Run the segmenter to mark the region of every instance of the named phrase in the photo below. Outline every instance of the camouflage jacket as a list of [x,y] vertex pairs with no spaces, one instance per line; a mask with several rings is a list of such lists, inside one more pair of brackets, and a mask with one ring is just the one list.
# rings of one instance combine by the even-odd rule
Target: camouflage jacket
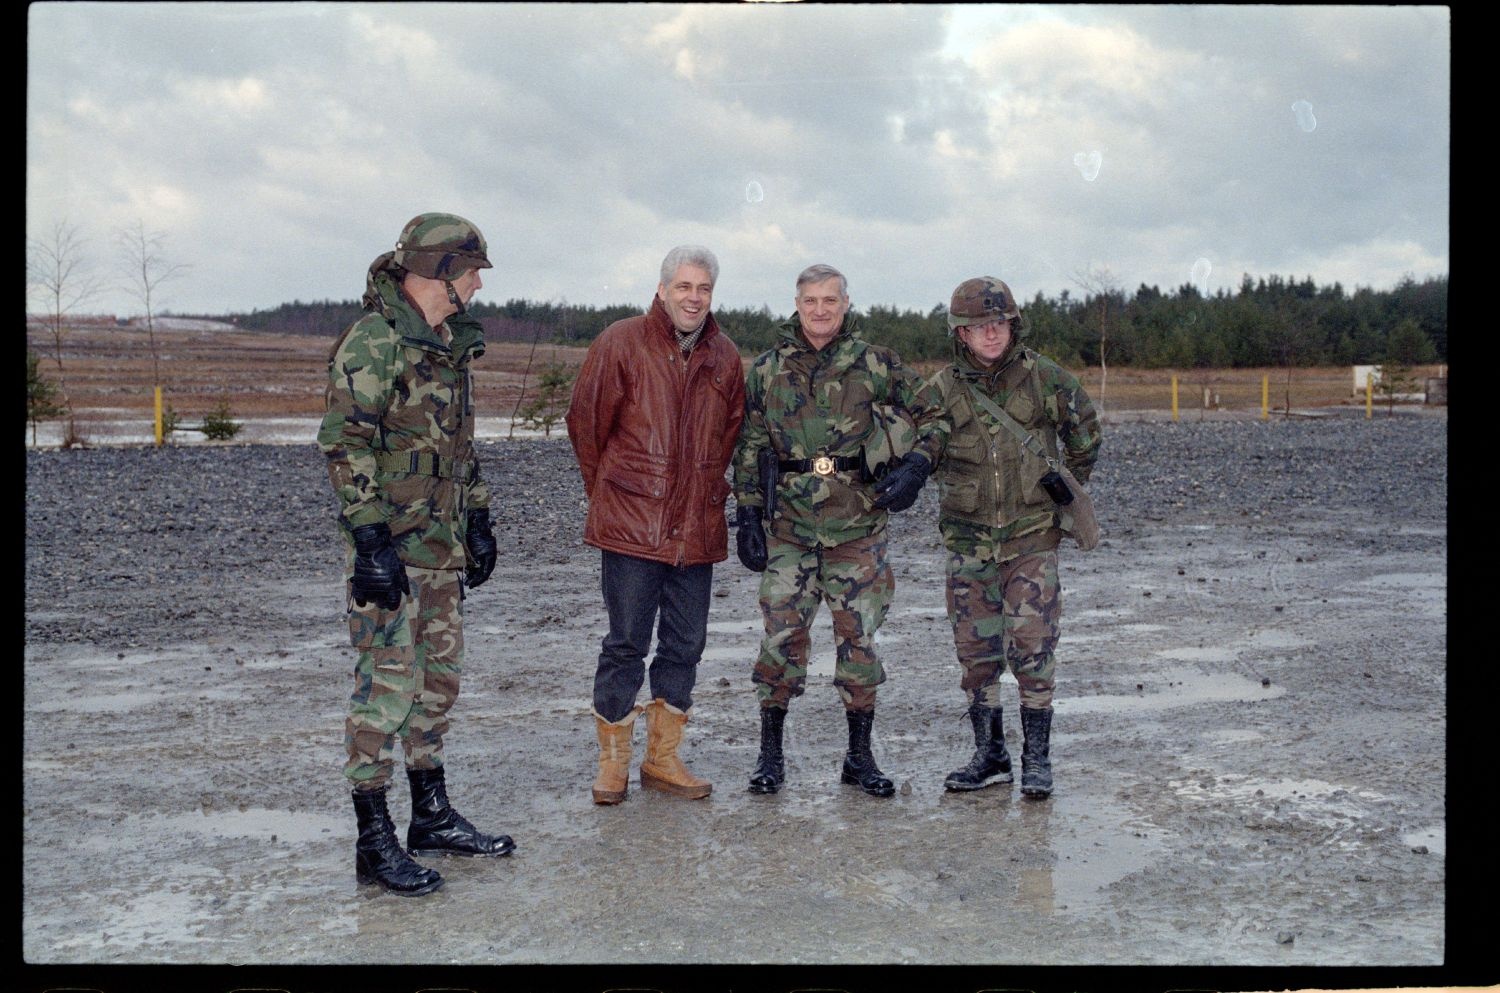
[[480,478],[474,447],[473,385],[469,362],[484,349],[479,322],[454,315],[445,323],[452,337],[448,344],[405,297],[391,274],[382,265],[385,255],[372,266],[364,303],[369,313],[346,329],[330,351],[325,415],[316,440],[327,459],[329,477],[340,501],[343,529],[352,546],[351,528],[387,521],[403,562],[424,569],[462,569],[465,563],[466,510],[489,506],[489,492]]
[[940,493],[940,529],[949,551],[1000,558],[1056,546],[1060,540],[1054,502],[1038,483],[1049,467],[1026,449],[1010,430],[998,423],[974,401],[970,391],[981,392],[1020,424],[1049,452],[1056,453],[1062,441],[1062,461],[1081,483],[1087,483],[1102,443],[1097,414],[1079,379],[1050,359],[1017,342],[988,370],[970,360],[967,350],[955,339],[955,362],[930,380],[951,419],[952,428],[936,472]]
[[[873,430],[872,404],[888,404],[910,412],[917,429],[916,450],[935,464],[949,426],[938,401],[916,373],[904,367],[894,351],[865,342],[859,335],[857,318],[847,313],[838,335],[820,351],[808,344],[796,317],[782,325],[780,344],[756,357],[746,377],[746,414],[734,456],[734,493],[739,506],[764,506],[756,462],[760,450],[771,445],[781,459],[806,459],[822,455],[857,456]],[[822,477],[806,471],[780,474],[774,515],[768,523],[773,536],[805,546],[834,546],[881,531],[889,514],[872,506],[876,494],[857,468]]]

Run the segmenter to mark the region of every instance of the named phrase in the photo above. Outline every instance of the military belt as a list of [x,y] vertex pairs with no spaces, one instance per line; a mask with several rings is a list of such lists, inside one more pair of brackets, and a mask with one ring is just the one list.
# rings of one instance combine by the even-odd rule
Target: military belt
[[824,455],[813,458],[778,460],[778,468],[780,472],[790,472],[813,473],[824,476],[831,475],[839,471],[849,471],[862,467],[862,460],[857,456],[828,456]]
[[382,471],[404,473],[411,475],[425,475],[443,478],[453,478],[461,471],[466,470],[468,463],[442,457],[433,452],[409,451],[405,452],[376,452],[377,467]]

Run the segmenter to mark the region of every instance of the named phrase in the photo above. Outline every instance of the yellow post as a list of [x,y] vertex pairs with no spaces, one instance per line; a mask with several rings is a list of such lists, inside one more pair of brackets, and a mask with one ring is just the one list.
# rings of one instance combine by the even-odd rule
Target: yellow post
[[1372,414],[1373,390],[1373,376],[1367,374],[1366,385],[1366,418],[1371,420]]
[[1268,419],[1269,413],[1269,375],[1263,375],[1262,380],[1261,419]]
[[155,443],[159,448],[163,443],[163,411],[161,386],[157,386],[154,390],[154,427]]
[[1176,375],[1171,376],[1171,399],[1172,421],[1178,421],[1178,379]]

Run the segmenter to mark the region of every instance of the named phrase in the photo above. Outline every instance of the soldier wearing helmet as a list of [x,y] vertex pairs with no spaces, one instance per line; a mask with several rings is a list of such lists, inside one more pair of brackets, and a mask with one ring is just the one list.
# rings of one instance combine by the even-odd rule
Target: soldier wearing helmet
[[776,793],[784,781],[783,728],[791,700],[803,693],[810,659],[810,628],[822,601],[832,612],[837,651],[834,682],[846,714],[849,741],[840,780],[874,796],[891,797],[895,787],[877,765],[870,746],[878,687],[887,678],[874,642],[894,594],[894,576],[887,557],[887,515],[912,507],[942,446],[947,427],[936,398],[893,351],[864,341],[850,306],[845,277],[829,265],[813,265],[798,275],[794,317],[783,325],[777,346],[755,358],[746,378],[746,414],[734,460],[738,558],[747,568],[764,573],[758,591],[766,630],[752,674],[760,707],[761,739],[759,759],[748,786],[753,793]]
[[1030,329],[1007,283],[991,276],[964,280],[953,292],[947,316],[955,360],[931,379],[953,426],[935,472],[940,488],[939,528],[947,551],[947,602],[976,748],[968,765],[947,775],[945,788],[961,791],[1014,782],[1003,731],[1000,675],[1009,667],[1018,683],[1023,743],[1021,792],[1037,800],[1051,795],[1050,734],[1055,663],[1061,609],[1057,551],[1070,518],[1060,511],[1044,480],[1061,444],[1063,464],[1080,483],[1087,482],[1101,447],[1100,425],[1094,406],[1078,379],[1055,362],[1020,343]]
[[[356,872],[358,880],[407,896],[430,893],[444,883],[439,873],[416,862],[410,855],[504,856],[515,848],[510,836],[481,833],[447,800],[443,746],[463,664],[463,589],[483,585],[496,564],[497,549],[489,514],[490,493],[481,477],[474,446],[474,390],[470,362],[484,352],[482,328],[466,311],[481,284],[480,269],[491,267],[484,238],[471,222],[449,213],[423,213],[407,223],[393,249],[376,258],[367,271],[363,316],[343,332],[330,351],[325,415],[317,436],[339,504],[339,521],[347,548],[347,607],[351,643],[360,652],[345,726],[346,764],[357,819]],[[399,738],[412,795],[412,815],[403,849],[385,804]]]

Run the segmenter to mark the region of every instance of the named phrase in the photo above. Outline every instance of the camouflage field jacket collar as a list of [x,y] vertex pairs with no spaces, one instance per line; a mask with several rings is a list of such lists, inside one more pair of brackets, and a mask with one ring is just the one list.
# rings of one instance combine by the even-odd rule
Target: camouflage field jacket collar
[[822,349],[814,349],[802,331],[799,317],[795,316],[780,325],[781,340],[778,347],[785,354],[805,353],[816,356],[835,354],[853,343],[862,343],[858,318],[850,312],[845,314],[840,330],[830,342]]
[[483,330],[478,320],[468,315],[452,315],[445,321],[451,333],[451,342],[445,344],[436,330],[429,325],[414,305],[405,297],[391,268],[391,252],[373,262],[367,275],[367,287],[361,302],[365,309],[379,312],[393,325],[404,340],[425,350],[452,355],[456,363],[484,353]]

